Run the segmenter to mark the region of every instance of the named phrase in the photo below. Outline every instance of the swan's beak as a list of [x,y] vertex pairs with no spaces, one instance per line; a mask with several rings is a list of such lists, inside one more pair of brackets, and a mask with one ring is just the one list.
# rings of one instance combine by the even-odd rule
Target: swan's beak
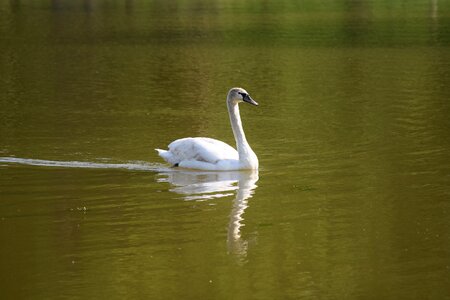
[[243,99],[243,101],[253,105],[258,106],[258,103],[249,96],[251,95],[246,94]]

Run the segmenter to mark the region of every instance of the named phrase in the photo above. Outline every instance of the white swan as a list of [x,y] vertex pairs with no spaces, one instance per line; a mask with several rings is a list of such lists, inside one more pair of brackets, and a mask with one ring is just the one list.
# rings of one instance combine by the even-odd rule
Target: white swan
[[247,91],[241,88],[233,88],[228,92],[227,101],[228,111],[234,136],[236,141],[237,151],[234,148],[223,142],[215,139],[200,137],[193,138],[189,137],[176,140],[169,144],[168,150],[155,149],[162,158],[174,166],[178,166],[184,168],[206,170],[222,170],[226,171],[231,170],[253,169],[258,169],[258,158],[249,145],[247,141],[244,133],[240,116],[238,104],[242,102],[246,102],[256,106],[259,104],[251,98]]

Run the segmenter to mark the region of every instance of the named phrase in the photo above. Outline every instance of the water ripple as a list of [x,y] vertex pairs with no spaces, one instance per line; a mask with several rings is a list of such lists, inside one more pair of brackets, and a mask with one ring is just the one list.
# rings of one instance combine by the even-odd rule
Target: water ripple
[[122,169],[140,171],[166,172],[170,171],[170,169],[161,164],[151,163],[140,161],[134,161],[123,163],[103,163],[93,162],[71,161],[60,161],[46,160],[26,158],[8,157],[0,157],[0,163],[15,164],[38,166],[49,167],[81,168],[102,169]]

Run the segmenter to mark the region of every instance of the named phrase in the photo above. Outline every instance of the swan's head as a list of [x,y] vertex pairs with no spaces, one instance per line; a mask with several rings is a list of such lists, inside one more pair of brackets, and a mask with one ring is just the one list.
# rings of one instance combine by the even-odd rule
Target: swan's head
[[246,102],[256,106],[259,104],[256,101],[251,98],[247,91],[242,88],[231,88],[228,94],[227,101],[237,103]]

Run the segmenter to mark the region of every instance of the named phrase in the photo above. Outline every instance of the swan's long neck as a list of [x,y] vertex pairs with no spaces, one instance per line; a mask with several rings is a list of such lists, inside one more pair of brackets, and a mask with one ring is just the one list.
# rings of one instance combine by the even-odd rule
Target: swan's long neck
[[245,160],[252,154],[255,155],[248,143],[246,139],[241,120],[240,115],[239,108],[238,104],[231,101],[227,101],[228,110],[230,118],[232,128],[235,139],[240,161]]

